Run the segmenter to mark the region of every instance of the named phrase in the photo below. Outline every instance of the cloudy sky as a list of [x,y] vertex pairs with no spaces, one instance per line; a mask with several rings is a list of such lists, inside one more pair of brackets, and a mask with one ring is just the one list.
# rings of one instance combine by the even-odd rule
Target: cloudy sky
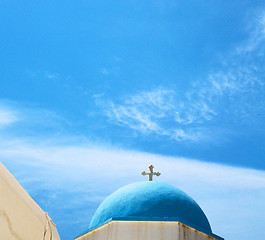
[[116,189],[133,182],[146,180],[141,174],[151,164],[163,174],[155,180],[171,184],[185,191],[195,199],[207,215],[214,233],[230,240],[262,239],[264,235],[265,193],[265,2],[258,0],[151,0],[104,1],[100,0],[30,0],[26,1],[12,0],[0,0],[0,160],[9,170],[42,208],[47,211],[57,225],[62,240],[69,240],[88,228],[91,217],[102,200]]

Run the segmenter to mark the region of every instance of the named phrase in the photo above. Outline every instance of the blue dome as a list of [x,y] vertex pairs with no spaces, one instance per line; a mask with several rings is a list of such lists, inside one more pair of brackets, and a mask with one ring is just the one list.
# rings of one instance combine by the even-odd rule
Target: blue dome
[[93,217],[90,224],[90,229],[112,218],[125,218],[128,220],[143,219],[147,221],[151,221],[155,219],[157,221],[165,221],[165,219],[175,219],[193,227],[197,227],[207,232],[212,233],[210,225],[204,213],[197,203],[190,197],[187,194],[175,187],[164,183],[156,182],[144,182],[139,182],[128,185],[116,191],[104,200],[98,208]]

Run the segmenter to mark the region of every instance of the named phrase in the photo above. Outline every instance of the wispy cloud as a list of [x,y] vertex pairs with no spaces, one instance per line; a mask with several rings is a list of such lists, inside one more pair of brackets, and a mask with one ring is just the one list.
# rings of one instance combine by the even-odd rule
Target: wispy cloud
[[64,76],[59,73],[55,72],[47,71],[49,70],[41,71],[37,71],[30,69],[26,68],[28,69],[25,69],[25,73],[29,76],[33,78],[41,80],[45,79],[52,80],[57,80],[66,79],[70,77],[68,76]]
[[19,136],[29,136],[41,134],[47,134],[53,130],[53,135],[64,130],[66,126],[72,125],[66,120],[55,112],[42,108],[38,108],[34,106],[27,104],[20,103],[12,101],[6,101],[0,98],[0,135],[4,136],[8,139],[14,135]]
[[45,77],[47,77],[49,79],[59,79],[63,77],[59,74],[57,73],[56,73],[45,72]]
[[182,141],[183,140],[196,140],[200,133],[192,133],[194,130],[192,125],[197,125],[210,120],[215,117],[216,113],[208,104],[206,101],[202,101],[201,93],[196,92],[191,93],[197,97],[200,97],[200,102],[188,93],[183,99],[183,95],[177,95],[175,91],[163,88],[159,88],[148,92],[147,91],[137,94],[125,99],[122,104],[116,104],[111,102],[107,111],[106,112],[107,116],[115,123],[115,122],[121,125],[125,125],[142,133],[147,134],[154,133],[160,135],[168,136],[176,140]]
[[143,92],[130,98],[125,100],[125,105],[117,105],[113,103],[110,104],[110,112],[109,110],[105,113],[111,118],[116,119],[119,123],[127,125],[134,129],[139,130],[144,133],[152,132],[156,132],[162,134],[162,130],[158,124],[156,123],[155,119],[159,119],[164,117],[166,113],[171,107],[172,101],[170,92],[160,89],[150,92]]
[[235,50],[225,56],[219,66],[218,70],[213,70],[203,79],[195,79],[191,84],[189,88],[181,92],[176,89],[168,89],[166,85],[149,91],[141,91],[133,95],[125,97],[116,102],[110,101],[106,110],[106,114],[112,123],[127,127],[145,134],[156,134],[162,136],[167,136],[178,141],[183,141],[188,140],[195,141],[202,140],[206,132],[212,132],[209,128],[210,124],[214,126],[220,123],[231,123],[235,122],[255,126],[262,124],[264,116],[265,104],[265,73],[264,69],[265,53],[265,13],[263,13],[255,20],[255,24],[250,31],[248,40],[236,47]]
[[[251,169],[227,166],[190,159],[174,157],[174,158],[140,152],[127,151],[105,147],[101,147],[89,144],[81,146],[72,145],[64,146],[52,142],[48,145],[26,142],[20,141],[1,143],[0,148],[0,156],[3,162],[30,193],[41,201],[41,204],[57,222],[63,236],[67,224],[76,224],[78,231],[84,230],[97,206],[107,195],[119,188],[132,182],[146,180],[140,173],[152,163],[158,171],[162,172],[161,176],[155,180],[169,183],[182,189],[193,197],[202,207],[206,213],[215,232],[230,239],[246,239],[243,231],[252,231],[256,238],[261,238],[264,233],[262,226],[265,210],[263,200],[265,196],[265,172]],[[65,214],[55,215],[62,207]],[[40,191],[46,194],[39,197]],[[230,214],[236,211],[241,214]],[[247,216],[247,221],[241,216]],[[81,225],[84,229],[79,229]]]
[[264,48],[265,32],[265,14],[264,10],[259,12],[256,16],[249,21],[249,26],[248,26],[250,34],[250,37],[246,41],[236,48],[235,54],[240,54],[238,55],[246,54],[250,53],[254,51],[258,51],[263,55]]
[[0,128],[2,125],[2,127],[18,121],[18,117],[16,113],[8,109],[3,108],[2,109],[0,105]]
[[104,75],[109,75],[110,74],[108,70],[107,69],[103,67],[102,69],[101,67],[101,73]]
[[[167,157],[159,155],[133,151],[127,151],[111,147],[98,146],[88,143],[81,146],[75,145],[70,145],[64,146],[52,141],[48,144],[46,143],[32,142],[19,140],[1,142],[0,147],[0,154],[3,159],[11,159],[15,160],[11,164],[17,163],[40,167],[39,169],[49,170],[51,174],[59,174],[59,177],[68,178],[75,182],[85,181],[95,179],[105,179],[118,175],[122,179],[128,181],[135,179],[141,180],[144,178],[139,174],[143,167],[147,167],[149,163],[153,163],[159,167],[161,171],[167,174],[162,175],[162,179],[170,182],[175,181],[182,184],[191,183],[199,185],[203,182],[209,182],[207,189],[211,189],[211,185],[216,186],[243,189],[265,189],[265,172],[261,170],[257,170],[239,167],[226,166],[221,164],[204,162],[194,159],[171,157]],[[47,176],[38,176],[43,179]],[[108,187],[112,188],[111,183]]]

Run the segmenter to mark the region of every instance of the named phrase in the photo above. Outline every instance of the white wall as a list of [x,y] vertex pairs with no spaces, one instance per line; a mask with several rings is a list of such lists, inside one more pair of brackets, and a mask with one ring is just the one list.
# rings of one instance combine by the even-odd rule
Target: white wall
[[103,226],[80,237],[75,240],[203,240],[216,239],[185,225],[181,223],[177,222],[163,222],[125,221],[111,221]]

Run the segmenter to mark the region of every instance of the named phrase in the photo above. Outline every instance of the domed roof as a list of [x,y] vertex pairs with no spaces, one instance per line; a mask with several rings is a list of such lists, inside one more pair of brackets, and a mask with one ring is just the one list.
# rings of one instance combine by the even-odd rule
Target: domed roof
[[175,187],[164,183],[148,181],[144,182],[140,182],[131,184],[119,189],[105,199],[98,208],[93,217],[90,224],[90,229],[112,218],[119,218],[129,220],[159,221],[179,221],[192,227],[197,227],[207,232],[212,233],[210,225],[204,213],[197,203],[190,197],[187,194]]

